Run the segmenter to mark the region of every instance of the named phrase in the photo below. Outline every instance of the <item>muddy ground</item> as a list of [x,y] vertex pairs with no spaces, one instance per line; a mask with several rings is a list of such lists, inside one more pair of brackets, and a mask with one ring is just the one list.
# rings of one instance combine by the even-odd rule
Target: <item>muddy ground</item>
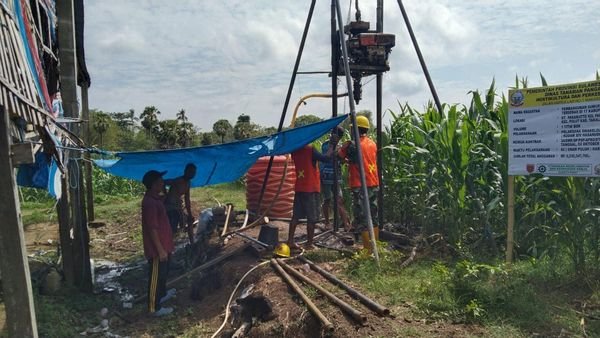
[[[122,292],[113,291],[116,303],[111,310],[110,332],[124,336],[140,337],[171,336],[191,336],[210,337],[220,326],[223,321],[226,304],[235,286],[243,275],[251,268],[263,260],[257,255],[256,250],[247,249],[213,268],[180,281],[171,286],[177,288],[177,297],[169,302],[168,306],[174,307],[175,314],[167,318],[158,319],[147,316],[145,300],[137,303],[130,309],[122,308],[123,293],[135,296],[143,295],[146,289],[146,265],[125,272],[117,279]],[[480,329],[476,327],[439,322],[426,322],[412,318],[410,308],[399,307],[391,309],[394,317],[380,317],[312,271],[303,271],[310,277],[365,314],[368,318],[365,326],[358,324],[311,288],[304,288],[309,296],[335,326],[332,337],[385,337],[404,336],[401,332],[416,332],[433,337],[462,337],[466,335],[478,335]],[[301,301],[283,281],[270,265],[265,265],[248,276],[241,285],[236,296],[249,285],[254,284],[254,294],[263,294],[273,306],[273,316],[268,321],[256,322],[248,333],[248,337],[320,337],[324,334],[318,321]],[[240,238],[233,238],[224,246],[213,238],[211,256],[216,257],[236,249],[244,243]],[[326,269],[338,274],[343,262],[320,263]],[[280,222],[271,222],[278,226],[280,240],[285,240],[287,236],[287,224]],[[223,331],[224,336],[230,336],[240,323],[234,316],[234,325],[229,322]],[[247,231],[249,236],[258,237],[259,228]],[[289,260],[290,264],[299,269],[306,269],[295,260]],[[184,255],[179,255],[178,263],[184,265]],[[172,274],[182,274],[184,270],[174,270]],[[300,226],[298,236],[303,237],[303,230]]]
[[[107,309],[108,328],[98,333],[87,332],[87,336],[102,337],[108,332],[116,336],[145,337],[168,337],[189,336],[210,337],[220,326],[223,321],[226,304],[233,289],[243,275],[252,267],[265,259],[249,248],[209,270],[182,279],[173,285],[177,290],[177,297],[167,303],[175,309],[174,315],[159,319],[147,316],[145,300],[134,301],[145,294],[147,287],[147,266],[140,255],[139,238],[139,215],[135,214],[116,223],[108,223],[102,227],[90,230],[91,255],[95,261],[95,292],[111,299],[104,305]],[[481,335],[480,327],[440,322],[427,322],[413,318],[409,307],[397,307],[391,309],[393,317],[380,317],[311,270],[303,272],[310,277],[365,314],[367,318],[366,325],[359,325],[311,288],[303,287],[305,291],[334,325],[333,337],[383,337],[408,336],[413,332],[432,337],[461,337],[469,335]],[[252,273],[241,285],[237,293],[253,283],[255,293],[264,295],[273,306],[273,314],[268,321],[254,323],[248,337],[318,337],[324,335],[319,322],[270,265],[265,265]],[[26,230],[27,249],[29,253],[39,258],[56,249],[58,233],[57,225],[52,223],[41,223],[28,226]],[[231,238],[225,245],[214,236],[211,241],[208,260],[236,249],[246,243],[237,237]],[[171,270],[171,278],[182,274],[186,271],[186,251],[182,248],[175,257],[179,267]],[[340,260],[320,264],[323,268],[338,274],[343,264]],[[280,240],[287,239],[287,224],[283,222],[271,222],[278,227]],[[239,324],[239,319],[234,318],[233,325],[230,320],[222,333],[228,337]],[[247,231],[248,235],[257,238],[259,232],[258,228]],[[180,249],[185,246],[185,234],[179,234]],[[290,264],[302,271],[305,267],[291,259]],[[299,226],[297,236],[304,236],[305,227]],[[90,313],[98,313],[102,308],[90,309]]]

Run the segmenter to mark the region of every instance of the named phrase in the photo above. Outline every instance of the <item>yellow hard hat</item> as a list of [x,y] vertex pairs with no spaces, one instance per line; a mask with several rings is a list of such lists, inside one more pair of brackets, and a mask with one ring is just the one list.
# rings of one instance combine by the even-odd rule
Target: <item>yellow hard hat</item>
[[279,257],[287,258],[290,257],[290,250],[289,246],[285,243],[279,243],[275,249],[274,254]]
[[365,128],[368,129],[370,128],[370,124],[368,119],[366,116],[358,115],[356,118],[357,126],[361,128]]

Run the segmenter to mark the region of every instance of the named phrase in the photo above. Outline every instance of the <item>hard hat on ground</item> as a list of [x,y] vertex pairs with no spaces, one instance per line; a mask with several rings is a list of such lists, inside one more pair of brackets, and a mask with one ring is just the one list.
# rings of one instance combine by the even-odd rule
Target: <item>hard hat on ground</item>
[[357,126],[361,128],[369,129],[370,128],[370,124],[368,119],[366,116],[358,115],[356,118]]
[[287,258],[290,257],[290,247],[285,243],[279,243],[275,249],[274,254],[279,257]]

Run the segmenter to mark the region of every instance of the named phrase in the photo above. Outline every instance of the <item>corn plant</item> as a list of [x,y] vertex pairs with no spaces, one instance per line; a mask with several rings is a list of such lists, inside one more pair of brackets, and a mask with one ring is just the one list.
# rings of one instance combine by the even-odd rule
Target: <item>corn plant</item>
[[[503,246],[505,241],[508,140],[507,132],[508,104],[504,95],[498,100],[494,81],[483,95],[477,91],[472,91],[470,105],[443,105],[443,112],[438,112],[430,103],[422,113],[406,105],[399,105],[399,112],[391,112],[392,124],[386,131],[384,154],[385,216],[388,220],[423,229],[426,234],[439,233],[445,236],[451,244],[464,253],[481,253],[482,248],[496,257],[500,257],[498,246]],[[516,241],[518,254],[535,257],[568,255],[578,271],[584,270],[588,260],[593,259],[597,263],[600,256],[598,220],[600,213],[600,180],[579,178],[552,178],[535,176],[516,177],[515,185]],[[514,85],[527,87],[527,79],[517,77]],[[546,81],[542,76],[542,84],[547,85]]]

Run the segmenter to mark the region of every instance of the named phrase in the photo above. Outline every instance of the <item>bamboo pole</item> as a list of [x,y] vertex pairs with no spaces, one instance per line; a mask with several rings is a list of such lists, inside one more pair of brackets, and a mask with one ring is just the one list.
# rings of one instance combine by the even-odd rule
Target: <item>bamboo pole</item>
[[279,258],[278,262],[286,271],[304,283],[313,287],[335,304],[341,308],[345,312],[349,315],[357,322],[362,325],[367,321],[367,317],[359,311],[327,290],[322,287],[312,280],[291,267],[281,260]]
[[329,321],[312,301],[308,297],[291,277],[282,268],[275,259],[271,259],[270,261],[274,268],[281,276],[288,285],[301,297],[303,301],[307,306],[309,310],[321,323],[324,330],[330,334],[333,330],[333,324]]
[[514,223],[515,219],[514,212],[514,176],[509,175],[507,183],[508,183],[507,190],[507,213],[508,217],[507,224],[507,234],[506,257],[506,263],[511,264],[513,260],[514,238]]

